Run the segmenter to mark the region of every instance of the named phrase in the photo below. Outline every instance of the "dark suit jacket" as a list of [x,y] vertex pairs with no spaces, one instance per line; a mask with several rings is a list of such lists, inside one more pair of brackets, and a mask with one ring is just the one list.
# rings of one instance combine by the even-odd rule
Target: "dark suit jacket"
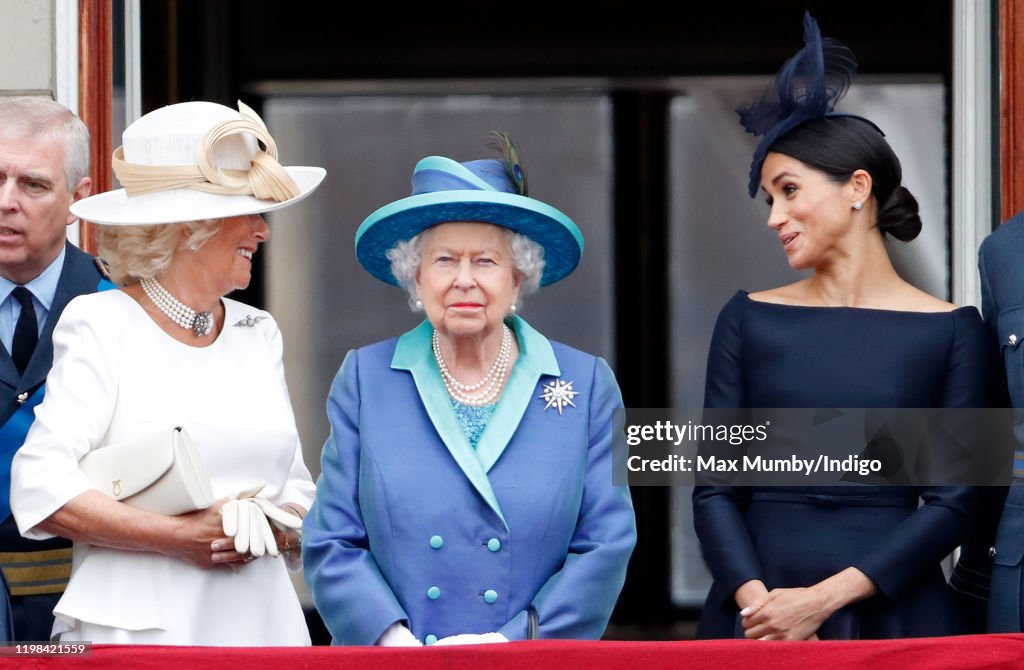
[[56,291],[48,316],[36,348],[24,374],[19,373],[12,360],[9,352],[0,347],[0,425],[4,424],[18,408],[17,396],[25,391],[31,394],[44,383],[52,364],[53,353],[52,344],[52,331],[66,304],[79,295],[96,292],[99,282],[103,277],[93,257],[67,242],[65,260]]

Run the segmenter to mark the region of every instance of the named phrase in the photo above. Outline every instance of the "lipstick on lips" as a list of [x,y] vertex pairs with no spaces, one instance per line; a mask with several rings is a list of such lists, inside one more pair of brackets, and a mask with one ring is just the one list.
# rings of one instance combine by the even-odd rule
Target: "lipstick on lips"
[[788,233],[780,235],[780,240],[787,251],[790,247],[792,242],[798,237],[799,233]]

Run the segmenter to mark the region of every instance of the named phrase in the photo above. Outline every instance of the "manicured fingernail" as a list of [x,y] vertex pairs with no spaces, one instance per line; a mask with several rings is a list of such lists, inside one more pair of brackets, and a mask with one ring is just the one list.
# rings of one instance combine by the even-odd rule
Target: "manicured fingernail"
[[214,541],[211,546],[212,551],[219,551],[223,549],[223,548],[220,542]]
[[219,554],[213,554],[211,558],[212,562],[222,562],[222,556]]
[[753,606],[749,606],[742,609],[739,613],[742,617],[748,616],[757,610]]

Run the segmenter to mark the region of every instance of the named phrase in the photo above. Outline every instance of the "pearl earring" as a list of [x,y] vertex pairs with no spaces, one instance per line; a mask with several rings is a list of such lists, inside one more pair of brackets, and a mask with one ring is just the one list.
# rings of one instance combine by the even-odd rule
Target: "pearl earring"
[[510,307],[510,311],[513,315],[514,314],[517,312],[517,306],[516,304],[512,304]]
[[860,200],[854,202],[852,206],[854,210],[858,210],[858,211],[862,209],[862,204]]
[[414,305],[416,310],[422,310],[423,308],[423,304],[422,300],[418,299],[416,299]]

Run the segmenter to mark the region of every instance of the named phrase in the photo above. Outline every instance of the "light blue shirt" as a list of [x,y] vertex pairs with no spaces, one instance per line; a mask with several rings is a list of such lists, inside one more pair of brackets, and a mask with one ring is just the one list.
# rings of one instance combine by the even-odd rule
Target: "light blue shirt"
[[[25,285],[33,297],[33,305],[36,313],[38,333],[41,334],[56,292],[65,257],[66,250],[63,246],[59,255],[42,273]],[[17,285],[4,277],[0,277],[0,342],[9,354],[13,344],[14,330],[21,312],[21,305],[12,294]]]

